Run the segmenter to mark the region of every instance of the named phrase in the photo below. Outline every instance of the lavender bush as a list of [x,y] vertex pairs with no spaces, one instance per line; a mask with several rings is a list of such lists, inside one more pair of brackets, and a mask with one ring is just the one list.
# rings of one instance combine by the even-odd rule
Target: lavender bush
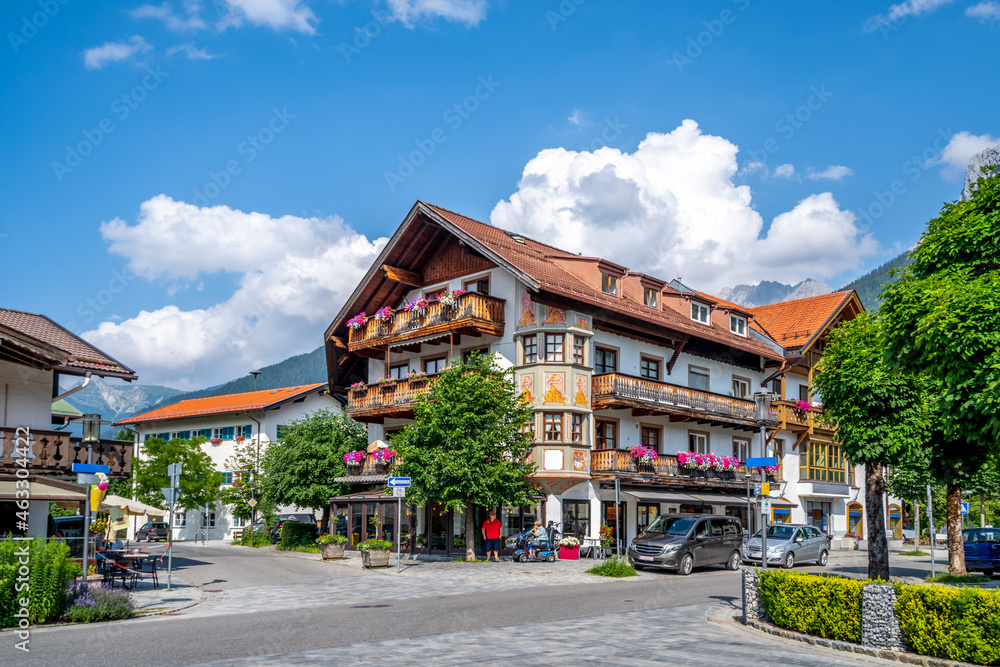
[[122,589],[114,589],[103,585],[97,586],[92,585],[85,591],[74,588],[70,596],[70,602],[65,615],[69,621],[87,623],[98,621],[121,619],[129,617],[134,609],[134,604],[128,592]]

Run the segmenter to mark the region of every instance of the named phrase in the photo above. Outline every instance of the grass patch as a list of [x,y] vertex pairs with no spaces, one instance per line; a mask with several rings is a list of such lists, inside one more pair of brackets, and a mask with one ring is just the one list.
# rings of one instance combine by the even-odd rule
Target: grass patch
[[992,579],[979,574],[970,574],[958,576],[947,573],[940,573],[933,577],[929,575],[924,580],[931,583],[985,583]]
[[276,550],[281,551],[294,552],[313,553],[320,554],[322,551],[321,547],[317,545],[302,545],[282,547],[280,543],[276,546]]
[[599,565],[588,569],[587,572],[594,575],[620,578],[638,576],[634,566],[626,559],[612,556]]
[[902,552],[896,555],[904,556],[919,557],[931,555],[927,552],[924,552],[918,549],[912,551]]

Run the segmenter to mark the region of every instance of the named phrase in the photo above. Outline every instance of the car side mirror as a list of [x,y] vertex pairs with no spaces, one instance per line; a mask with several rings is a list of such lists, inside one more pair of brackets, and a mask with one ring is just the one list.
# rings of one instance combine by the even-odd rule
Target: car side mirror
[[696,540],[701,541],[707,539],[707,535],[700,534],[696,536]]
[[794,541],[797,543],[800,543],[804,541],[802,537],[800,536],[798,537],[796,537]]

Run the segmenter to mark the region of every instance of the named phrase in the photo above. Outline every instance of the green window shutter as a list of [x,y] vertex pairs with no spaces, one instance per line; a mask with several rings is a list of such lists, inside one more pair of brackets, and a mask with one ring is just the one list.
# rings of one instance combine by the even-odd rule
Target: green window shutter
[[221,429],[221,440],[230,440],[234,439],[234,427],[230,426],[231,427],[225,427]]
[[181,439],[188,440],[191,436],[191,432],[188,430],[184,431],[179,432],[178,437]]
[[157,434],[157,437],[164,440],[169,440],[169,434],[168,432],[165,432]]
[[252,436],[253,431],[252,427],[253,426],[249,424],[245,426],[244,436],[248,438]]
[[201,429],[198,433],[201,437],[210,438],[211,438],[212,434],[212,430],[210,429]]

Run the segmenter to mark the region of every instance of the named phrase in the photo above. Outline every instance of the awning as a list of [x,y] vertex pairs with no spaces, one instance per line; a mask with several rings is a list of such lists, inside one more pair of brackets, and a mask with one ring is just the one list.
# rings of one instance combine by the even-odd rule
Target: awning
[[101,505],[101,509],[108,509],[112,507],[120,507],[128,510],[130,515],[138,515],[164,516],[169,512],[144,503],[139,501],[125,498],[115,495],[107,495]]
[[692,496],[676,492],[671,492],[660,490],[647,489],[635,490],[624,490],[623,488],[622,493],[631,495],[642,501],[652,501],[667,502],[690,503],[696,501]]
[[[74,483],[31,475],[29,479],[29,500],[59,502],[84,503],[86,499],[86,492],[85,487]],[[18,498],[17,479],[14,475],[9,475],[0,480],[0,500],[12,501]]]

